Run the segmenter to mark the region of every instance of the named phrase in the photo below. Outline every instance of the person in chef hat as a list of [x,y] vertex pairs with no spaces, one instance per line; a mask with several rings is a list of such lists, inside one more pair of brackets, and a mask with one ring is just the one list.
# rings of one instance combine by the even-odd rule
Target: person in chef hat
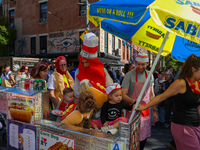
[[79,63],[78,68],[75,73],[75,83],[74,90],[76,99],[77,98],[79,98],[79,88],[82,82],[85,81],[89,82],[89,84],[97,89],[103,93],[106,93],[105,88],[108,85],[113,83],[113,82],[106,69],[105,68],[103,63],[101,62],[99,62],[97,48],[98,50],[98,37],[93,33],[91,32],[84,35],[83,45],[79,56]]
[[[136,102],[144,84],[145,80],[146,80],[149,73],[148,69],[147,71],[146,69],[149,63],[149,59],[147,54],[145,53],[139,52],[136,58],[136,63],[137,67],[133,70],[129,71],[124,78],[122,84],[122,94],[123,100],[130,104],[132,104]],[[147,138],[151,136],[151,124],[150,109],[148,109],[146,110],[141,112],[141,116],[140,133],[140,150],[143,150],[146,142]],[[154,85],[154,79],[152,74],[152,77],[146,88],[143,96],[140,103],[142,104],[140,105],[145,105],[155,96],[153,87]],[[156,106],[153,106],[153,119],[155,123],[158,119]],[[128,120],[131,114],[130,112],[126,112],[126,117]]]

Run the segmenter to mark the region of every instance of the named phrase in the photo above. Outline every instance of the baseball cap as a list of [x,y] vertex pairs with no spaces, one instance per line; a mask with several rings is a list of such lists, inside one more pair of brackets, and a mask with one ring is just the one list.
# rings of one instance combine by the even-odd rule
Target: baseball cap
[[49,64],[52,64],[53,62],[46,58],[44,58],[41,60]]
[[112,84],[107,86],[106,91],[107,95],[108,95],[112,92],[117,89],[121,89],[121,87],[119,83],[114,83]]

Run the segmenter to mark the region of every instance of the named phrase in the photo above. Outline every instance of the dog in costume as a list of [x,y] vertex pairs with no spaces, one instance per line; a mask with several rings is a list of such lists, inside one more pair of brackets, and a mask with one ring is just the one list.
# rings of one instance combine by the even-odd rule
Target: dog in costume
[[66,118],[61,122],[69,125],[73,125],[86,128],[90,128],[91,126],[91,119],[93,111],[94,110],[98,109],[98,108],[93,92],[89,90],[86,90],[80,93],[79,101],[77,106],[77,110],[73,111],[72,110],[71,114],[69,110]]

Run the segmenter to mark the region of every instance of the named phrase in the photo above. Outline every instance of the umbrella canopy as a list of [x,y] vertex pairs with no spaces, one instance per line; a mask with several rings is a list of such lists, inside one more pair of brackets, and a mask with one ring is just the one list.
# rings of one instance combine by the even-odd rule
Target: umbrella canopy
[[150,8],[150,13],[153,20],[160,26],[168,31],[180,36],[197,43],[200,43],[200,1],[198,0],[155,0],[157,1],[149,0],[142,0],[138,1],[134,0],[112,0],[106,1],[108,0],[102,0],[91,4],[88,11],[87,15],[91,22],[93,22],[97,27],[103,19],[107,19],[111,20],[118,21],[128,24],[137,24],[141,20],[145,13],[147,9],[147,7]]
[[[109,20],[105,20],[101,21],[101,28],[107,32],[126,40],[132,39],[132,42],[137,45],[152,52],[157,53],[163,41],[167,31],[161,27],[156,24],[150,17],[149,10],[147,10],[147,12],[138,24],[136,25],[127,24],[115,21]],[[175,39],[175,35],[173,34],[169,34],[169,36],[163,49],[161,55],[166,56],[170,53],[171,53],[172,49]]]
[[198,0],[155,0],[149,7],[151,16],[156,23],[157,24],[170,32],[180,36],[197,43],[200,43],[200,1]]
[[111,20],[125,22],[123,23],[137,24],[141,19],[145,13],[147,9],[147,6],[153,2],[155,0],[140,0],[139,3],[135,0],[102,0],[94,3],[93,3],[89,6],[88,13],[90,13],[86,16],[97,26],[99,25],[100,21],[104,20],[102,19],[107,19]]
[[[126,40],[132,39],[132,42],[137,45],[152,52],[157,53],[163,41],[167,31],[161,27],[156,24],[150,17],[149,11],[147,9],[147,12],[140,22],[136,25],[126,24],[119,22],[110,20],[106,20],[104,19],[101,23],[101,28],[107,32]],[[181,37],[177,36],[174,34],[170,33],[165,44],[161,54],[163,56],[165,56],[172,52],[172,58],[176,60],[184,62],[186,58],[190,55],[194,53],[198,56],[200,56],[200,44],[191,41]]]

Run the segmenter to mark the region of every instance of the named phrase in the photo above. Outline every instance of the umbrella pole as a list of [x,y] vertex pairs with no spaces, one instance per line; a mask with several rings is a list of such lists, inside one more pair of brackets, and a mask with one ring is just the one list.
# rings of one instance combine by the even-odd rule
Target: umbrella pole
[[163,41],[156,57],[152,67],[149,74],[148,75],[148,76],[139,95],[134,108],[129,119],[128,123],[130,124],[134,121],[132,120],[134,116],[136,111],[135,110],[138,106],[140,102],[146,88],[148,83],[149,82],[151,77],[152,77],[152,74],[155,68],[160,56],[164,46],[167,40],[169,34],[168,30],[166,34],[166,35]]

